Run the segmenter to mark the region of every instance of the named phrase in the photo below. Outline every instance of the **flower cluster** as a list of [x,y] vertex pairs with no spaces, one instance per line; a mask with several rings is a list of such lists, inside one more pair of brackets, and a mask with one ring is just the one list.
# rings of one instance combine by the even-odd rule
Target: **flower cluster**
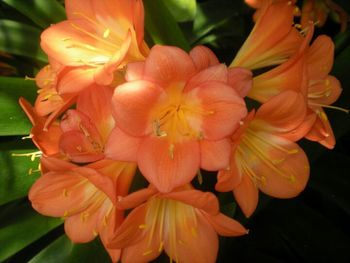
[[[333,62],[334,45],[328,36],[320,36],[311,43],[314,23],[309,23],[301,29],[293,24],[295,11],[294,0],[266,1],[255,16],[255,26],[229,67],[219,61],[211,50],[203,46],[196,46],[188,53],[177,47],[156,45],[149,49],[144,40],[144,11],[142,0],[66,0],[67,20],[51,26],[42,33],[41,45],[51,62],[35,76],[39,94],[33,107],[22,97],[19,102],[34,125],[30,136],[41,152],[41,175],[29,191],[29,198],[34,209],[44,215],[63,218],[66,233],[73,242],[89,242],[98,235],[114,262],[147,262],[159,256],[164,250],[171,259],[177,262],[215,262],[218,249],[218,236],[237,236],[249,233],[240,223],[220,212],[218,199],[213,193],[196,190],[191,183],[201,169],[218,173],[215,188],[217,192],[232,192],[239,206],[247,217],[251,216],[258,204],[259,190],[268,195],[279,198],[292,198],[304,189],[309,177],[308,159],[296,142],[302,138],[316,141],[329,148],[333,148],[335,143],[333,132],[324,110],[338,98],[341,92],[340,84],[336,78],[329,75]],[[149,187],[130,192],[137,168],[149,183]],[[257,107],[248,109],[244,98],[255,100]],[[265,69],[259,75],[251,72],[257,69]]]

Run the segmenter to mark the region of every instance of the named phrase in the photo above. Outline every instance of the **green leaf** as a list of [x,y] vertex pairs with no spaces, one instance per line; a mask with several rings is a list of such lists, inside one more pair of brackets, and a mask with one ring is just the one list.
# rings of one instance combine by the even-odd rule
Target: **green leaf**
[[56,23],[65,19],[65,11],[62,5],[55,0],[24,0],[26,1],[20,0],[4,0],[2,1],[14,8],[24,15],[30,19],[36,24],[42,28],[46,28],[50,26],[50,24]]
[[0,211],[0,242],[1,246],[0,253],[0,261],[2,261],[13,255],[25,247],[41,237],[62,223],[62,220],[54,218],[45,217],[40,215],[31,208],[28,202],[21,202],[11,203],[3,207]]
[[37,28],[15,21],[2,19],[0,22],[0,50],[11,54],[23,56],[27,57],[43,62],[47,62],[47,57],[42,51],[39,46],[40,32]]
[[2,150],[0,153],[0,165],[1,169],[0,184],[0,205],[4,204],[10,201],[26,196],[30,187],[40,175],[38,168],[39,163],[37,158],[32,160],[29,156],[22,156],[36,150]]
[[154,43],[158,44],[169,45],[174,45],[179,47],[189,52],[190,47],[183,33],[179,27],[177,23],[170,12],[167,8],[162,0],[144,0],[145,10],[145,23],[147,32],[151,37]]
[[36,87],[34,82],[29,80],[25,80],[20,78],[0,77],[0,136],[9,135],[22,135],[29,134],[30,129],[31,125],[28,119],[22,110],[18,103],[18,99],[22,96],[29,100],[33,103],[36,93]]
[[110,262],[110,259],[107,253],[98,238],[93,241],[89,243],[83,244],[74,244],[64,235],[63,235],[52,243],[33,258],[29,263],[54,263],[59,262],[74,263],[83,262],[87,263],[102,262]]
[[196,12],[197,4],[196,0],[163,0],[164,3],[175,19],[179,22],[183,22],[193,20],[195,16]]

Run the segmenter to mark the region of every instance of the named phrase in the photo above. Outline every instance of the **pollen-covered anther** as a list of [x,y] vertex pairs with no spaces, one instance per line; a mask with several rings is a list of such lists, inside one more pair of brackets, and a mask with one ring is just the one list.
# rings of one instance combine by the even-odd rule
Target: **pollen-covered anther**
[[110,33],[110,29],[108,27],[103,33],[103,38],[105,38],[105,39],[109,37]]
[[144,254],[141,255],[146,256],[152,253],[154,251],[152,250],[148,250],[142,253]]
[[145,224],[141,224],[137,227],[139,227],[139,229],[144,229],[148,226]]

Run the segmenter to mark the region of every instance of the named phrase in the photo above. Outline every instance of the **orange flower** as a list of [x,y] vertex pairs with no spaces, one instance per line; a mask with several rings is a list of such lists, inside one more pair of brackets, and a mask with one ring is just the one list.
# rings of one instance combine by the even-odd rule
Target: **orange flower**
[[93,0],[89,1],[83,0],[68,0],[65,2],[68,20],[64,21],[52,26],[44,31],[41,37],[41,45],[44,51],[51,57],[60,63],[65,66],[74,67],[69,73],[69,78],[75,79],[75,83],[76,89],[87,86],[92,83],[95,82],[101,85],[108,85],[113,82],[115,71],[122,68],[127,63],[131,61],[143,60],[147,52],[147,47],[143,39],[143,21],[144,17],[142,0]]
[[304,188],[308,180],[309,174],[309,166],[307,158],[302,149],[294,142],[303,137],[310,128],[302,125],[306,114],[306,107],[304,98],[302,95],[292,91],[286,91],[268,101],[260,107],[256,113],[253,110],[244,121],[243,126],[232,136],[232,153],[230,166],[225,170],[219,172],[216,187],[218,191],[232,191],[235,197],[244,214],[248,217],[254,212],[258,202],[258,189],[268,195],[279,198],[289,198],[294,197],[300,193]]
[[215,262],[218,249],[218,240],[217,233],[223,236],[239,236],[247,233],[247,230],[236,221],[224,215],[219,212],[219,205],[215,195],[192,189],[189,185],[173,192],[165,194],[160,194],[152,187],[134,193],[120,200],[117,205],[119,208],[128,209],[137,206],[134,210],[132,210],[118,230],[108,246],[114,248],[123,249],[122,257],[121,259],[123,263],[132,262],[148,262],[159,256],[164,249],[171,261],[182,262]]
[[76,110],[68,110],[62,118],[60,124],[63,133],[59,141],[59,146],[62,154],[68,157],[72,162],[82,163],[98,161],[104,158],[104,147],[108,137],[114,127],[114,120],[112,116],[111,99],[113,92],[112,88],[94,85],[89,88],[84,90],[79,96],[77,102]]
[[342,91],[340,83],[335,77],[328,75],[333,65],[334,51],[334,45],[331,39],[325,35],[321,35],[316,39],[308,50],[306,55],[307,71],[309,80],[308,91],[308,103],[310,111],[316,115],[316,121],[310,132],[306,136],[306,138],[315,141],[317,141],[326,147],[332,149],[335,144],[335,140],[333,132],[327,116],[322,108],[332,108],[342,110],[346,112],[349,111],[337,107],[329,106],[331,104],[335,102],[339,97]]
[[[84,243],[92,240],[99,234],[104,245],[106,246],[108,240],[112,238],[116,228],[120,225],[123,220],[123,212],[115,208],[118,196],[123,196],[127,194],[128,190],[136,169],[136,164],[104,160],[85,166],[77,166],[59,159],[43,157],[41,161],[44,173],[34,184],[30,190],[29,194],[29,198],[34,209],[44,215],[55,217],[63,217],[65,220],[65,232],[72,241],[76,243]],[[118,262],[120,255],[120,249],[111,249],[106,247],[113,261]]]
[[[114,116],[118,127],[113,132],[106,147],[106,156],[113,159],[127,161],[137,161],[140,169],[144,176],[162,192],[167,192],[192,180],[200,167],[207,170],[217,170],[227,165],[230,145],[227,137],[237,128],[238,123],[246,114],[246,109],[244,101],[228,83],[229,78],[227,68],[222,64],[214,65],[206,68],[212,54],[193,51],[189,55],[179,48],[155,45],[152,49],[146,61],[129,65],[126,75],[128,82],[116,88],[112,101],[114,108]],[[238,88],[246,87],[243,83],[250,82],[246,78],[242,80],[232,77],[229,81],[236,83]]]
[[251,69],[256,69],[279,64],[287,60],[298,48],[302,40],[302,36],[292,25],[295,8],[294,3],[295,1],[282,0],[280,1],[268,1],[262,8],[252,31],[232,62],[230,66],[239,66]]

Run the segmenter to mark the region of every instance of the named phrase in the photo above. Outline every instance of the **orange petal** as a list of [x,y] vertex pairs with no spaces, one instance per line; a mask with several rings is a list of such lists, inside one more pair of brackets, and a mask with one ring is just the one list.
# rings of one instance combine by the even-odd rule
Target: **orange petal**
[[329,105],[335,102],[339,97],[342,91],[341,85],[339,81],[339,80],[332,76],[328,75],[326,78],[318,80],[319,81],[311,81],[309,85],[308,94],[308,98],[310,103],[316,103],[325,105]]
[[248,233],[248,231],[237,221],[221,213],[220,213],[216,215],[210,215],[203,213],[207,219],[214,228],[217,233],[222,236],[238,236],[243,235]]
[[211,140],[219,140],[231,134],[237,127],[238,123],[247,113],[247,111],[244,100],[229,86],[223,83],[217,82],[207,82],[191,90],[188,94],[193,97],[199,99],[202,105],[202,111],[210,113],[203,116],[202,126],[204,138]]
[[31,202],[34,209],[44,215],[56,217],[61,217],[78,213],[84,210],[86,203],[97,190],[88,180],[76,173],[70,172],[60,173],[50,172],[43,175],[35,182],[30,190],[28,197]]
[[105,143],[111,131],[114,127],[115,122],[112,116],[112,111],[111,100],[113,92],[113,89],[108,87],[93,85],[79,94],[76,107],[78,111],[83,112],[87,116],[93,121],[104,143]]
[[336,143],[334,134],[331,126],[327,116],[323,109],[320,107],[316,109],[315,110],[317,118],[313,126],[309,132],[305,137],[306,138],[312,141],[316,141],[323,145],[324,146],[330,149],[333,149]]
[[256,208],[258,204],[259,195],[257,187],[251,179],[246,173],[244,173],[241,178],[242,178],[240,183],[237,187],[233,189],[233,193],[236,200],[239,206],[246,217],[250,217],[252,215]]
[[92,241],[98,234],[98,226],[99,210],[95,211],[88,208],[82,212],[73,216],[68,217],[65,221],[64,228],[65,228],[65,232],[69,238],[75,243],[84,243]]
[[219,61],[215,54],[208,48],[204,46],[196,46],[191,50],[189,54],[193,61],[197,69],[198,70],[202,70],[209,67],[219,64]]
[[208,213],[208,214],[215,215],[219,213],[219,203],[215,195],[209,192],[204,192],[197,190],[192,189],[192,190],[175,191],[162,195],[163,198],[166,198],[176,200],[189,205],[195,207]]
[[243,68],[235,67],[231,67],[228,71],[228,81],[229,85],[233,87],[242,98],[246,96],[249,92],[252,87],[253,80],[252,77],[253,75],[251,71]]
[[139,168],[148,181],[154,185],[160,192],[168,192],[177,187],[189,183],[196,174],[198,169],[199,169],[200,159],[199,145],[197,141],[186,141],[174,143],[169,142],[167,139],[150,137],[144,139],[139,149],[138,158],[138,162]]
[[117,230],[114,237],[110,240],[109,245],[110,248],[124,248],[129,247],[136,244],[142,240],[147,238],[145,238],[144,230],[140,226],[145,225],[145,218],[147,210],[146,211],[147,205],[143,204],[132,210],[121,225]]
[[127,68],[125,76],[125,79],[130,82],[131,81],[138,80],[142,79],[144,70],[145,62],[135,62],[127,64]]
[[232,154],[229,166],[225,169],[219,171],[218,174],[217,178],[217,182],[215,186],[216,191],[223,192],[227,192],[232,190],[240,183],[242,179],[242,175],[241,170],[240,170],[234,155],[237,144],[233,146]]
[[60,75],[60,78],[58,83],[57,88],[59,94],[74,93],[79,92],[94,83],[94,77],[93,79],[95,69],[90,67],[77,67],[79,68],[74,68],[68,71],[65,71],[64,74]]
[[133,136],[142,136],[152,131],[150,116],[150,111],[157,102],[159,98],[164,92],[159,86],[156,86],[150,82],[141,80],[126,83],[117,87],[112,98],[112,103],[114,107],[114,116],[119,127],[124,131]]
[[[306,102],[304,97],[299,93],[292,91],[285,91],[280,94],[274,97],[259,107],[256,113],[255,118],[251,123],[251,128],[256,129],[255,125],[259,125],[259,129],[273,133],[284,133],[295,129],[304,121],[306,114]],[[264,121],[259,124],[259,121]]]
[[40,161],[41,161],[41,165],[44,166],[42,167],[49,171],[61,172],[65,172],[72,169],[77,167],[77,166],[67,161],[51,157],[47,157],[43,156]]
[[255,69],[282,63],[284,61],[292,54],[295,53],[299,46],[302,39],[301,35],[292,27],[294,8],[295,8],[291,1],[276,1],[269,5],[265,5],[262,10],[252,31],[233,61],[230,66],[238,66],[251,69]]
[[231,144],[229,138],[224,138],[226,139],[216,141],[202,140],[200,142],[201,161],[200,166],[202,169],[210,171],[215,171],[227,168],[230,160]]
[[93,7],[91,3],[93,3],[91,1],[77,0],[69,0],[71,1],[66,1],[65,6],[65,8],[68,19],[74,19],[81,18],[81,15],[79,14],[83,14],[91,18],[95,17],[94,16],[94,12]]
[[141,138],[131,136],[121,130],[116,126],[112,131],[105,146],[104,152],[106,157],[114,160],[127,161],[136,161],[139,147],[141,142]]
[[228,73],[226,66],[222,64],[217,65],[206,68],[202,70],[191,78],[186,84],[184,91],[184,92],[188,92],[194,88],[209,81],[217,81],[225,83],[227,83],[228,77],[227,73]]
[[183,82],[190,78],[195,72],[195,66],[192,60],[187,53],[180,49],[176,47],[164,46],[157,45],[152,48],[148,57],[145,63],[144,78],[158,84],[163,87],[167,87],[169,84],[174,83]]
[[116,205],[119,209],[127,210],[128,209],[134,208],[140,205],[158,192],[157,191],[154,187],[149,187],[132,193],[120,199]]
[[197,212],[197,227],[192,231],[180,231],[183,229],[178,229],[177,234],[176,246],[171,246],[172,243],[165,239],[164,248],[169,257],[175,261],[180,262],[200,262],[206,263],[215,262],[216,260],[218,249],[218,238],[216,233],[214,229],[204,216]]
[[321,35],[316,38],[308,50],[306,58],[307,67],[309,78],[312,80],[324,79],[323,78],[328,75],[333,65],[334,53],[334,44],[331,38],[325,35]]

